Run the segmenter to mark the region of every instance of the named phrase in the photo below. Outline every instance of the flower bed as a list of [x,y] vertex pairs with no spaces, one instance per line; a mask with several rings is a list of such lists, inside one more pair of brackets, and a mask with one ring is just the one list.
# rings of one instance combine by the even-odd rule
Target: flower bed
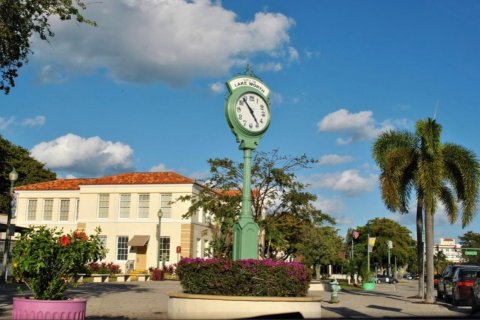
[[216,259],[184,258],[178,263],[177,272],[185,293],[233,296],[266,296],[289,297],[299,297],[307,295],[311,277],[311,273],[309,269],[300,263],[294,262],[289,263],[281,261],[268,260],[252,260],[254,259],[231,261],[233,260]]

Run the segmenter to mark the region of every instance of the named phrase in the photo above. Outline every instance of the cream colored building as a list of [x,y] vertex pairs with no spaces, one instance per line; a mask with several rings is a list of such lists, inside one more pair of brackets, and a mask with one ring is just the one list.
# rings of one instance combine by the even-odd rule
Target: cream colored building
[[[200,212],[188,219],[182,218],[190,206],[189,202],[176,201],[177,197],[197,194],[202,187],[193,180],[172,172],[150,172],[148,173],[128,173],[105,177],[85,179],[66,179],[34,184],[15,188],[17,199],[17,208],[16,217],[12,222],[19,226],[42,225],[62,228],[66,232],[80,229],[92,234],[96,227],[101,227],[101,238],[109,252],[103,261],[118,263],[124,273],[131,268],[142,270],[157,266],[157,257],[167,265],[175,263],[182,257],[203,257],[211,237],[206,214]],[[157,237],[159,225],[158,210],[163,213],[160,225],[160,237],[159,242]]]
[[457,244],[456,245],[455,239],[449,238],[440,238],[440,243],[434,245],[434,252],[435,256],[438,252],[443,252],[445,255],[447,260],[454,263],[458,263],[462,262],[462,254],[461,245]]

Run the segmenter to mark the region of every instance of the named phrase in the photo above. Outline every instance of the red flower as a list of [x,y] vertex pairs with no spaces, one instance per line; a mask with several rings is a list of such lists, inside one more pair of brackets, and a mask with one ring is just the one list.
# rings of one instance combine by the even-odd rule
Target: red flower
[[61,245],[63,246],[67,246],[70,242],[70,237],[67,235],[63,235],[60,239]]
[[85,232],[81,232],[75,231],[73,232],[73,236],[75,239],[79,239],[83,241],[87,240],[88,237],[87,236]]

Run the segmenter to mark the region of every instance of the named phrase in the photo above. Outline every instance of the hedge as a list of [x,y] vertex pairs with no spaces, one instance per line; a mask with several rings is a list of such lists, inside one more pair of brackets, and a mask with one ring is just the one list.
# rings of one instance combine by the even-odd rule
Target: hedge
[[191,258],[184,258],[178,263],[177,272],[185,293],[198,294],[239,296],[266,296],[293,297],[306,296],[311,278],[311,273],[309,269],[300,263],[292,262],[275,261],[270,259],[264,260],[257,260],[251,259],[235,261],[215,258],[211,259]]

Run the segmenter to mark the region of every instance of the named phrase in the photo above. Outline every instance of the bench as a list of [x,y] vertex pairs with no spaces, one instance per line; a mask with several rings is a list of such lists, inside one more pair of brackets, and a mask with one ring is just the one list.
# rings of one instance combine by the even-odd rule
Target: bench
[[150,277],[150,274],[137,274],[136,277],[137,275],[137,280],[140,281],[149,281]]
[[93,274],[91,275],[93,278],[93,282],[109,282],[109,274]]
[[85,274],[76,274],[74,277],[74,282],[79,283],[83,283],[84,277],[85,276],[87,275]]
[[117,282],[130,282],[131,280],[131,275],[129,274],[116,274],[115,276],[117,280]]

